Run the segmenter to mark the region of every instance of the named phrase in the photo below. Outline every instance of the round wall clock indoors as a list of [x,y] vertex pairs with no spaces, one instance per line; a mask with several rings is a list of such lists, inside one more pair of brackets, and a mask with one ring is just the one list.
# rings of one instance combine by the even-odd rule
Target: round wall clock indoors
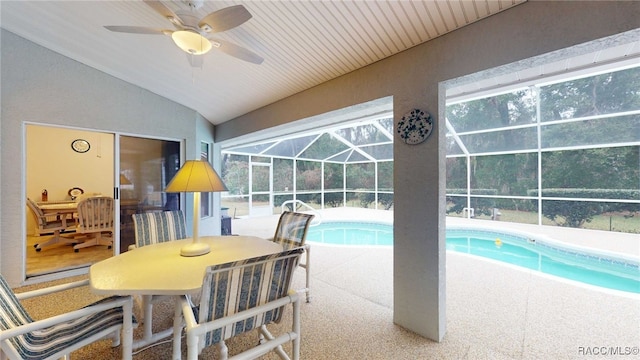
[[80,153],[84,153],[90,150],[90,144],[87,140],[81,139],[75,139],[71,144],[72,149],[77,152]]

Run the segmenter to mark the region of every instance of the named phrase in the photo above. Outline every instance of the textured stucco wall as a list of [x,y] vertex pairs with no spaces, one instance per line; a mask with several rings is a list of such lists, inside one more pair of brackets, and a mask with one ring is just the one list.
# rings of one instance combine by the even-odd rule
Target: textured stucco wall
[[412,147],[397,140],[394,145],[394,322],[432,340],[441,341],[445,333],[445,251],[444,246],[445,224],[444,205],[445,183],[444,141],[446,132],[444,124],[444,94],[447,84],[473,81],[475,75],[466,76],[481,71],[496,73],[511,71],[571,55],[592,51],[609,41],[627,41],[638,36],[638,32],[621,36],[621,40],[603,38],[640,28],[640,2],[530,1],[391,57],[217,126],[216,141],[222,141],[272,127],[280,127],[290,122],[387,96],[393,97],[395,123],[412,107],[427,110],[437,119],[436,132],[426,142]]
[[[25,190],[24,186],[25,164],[24,123],[28,122],[75,127],[83,129],[138,135],[186,141],[185,157],[191,159],[196,156],[199,143],[196,133],[197,123],[202,128],[200,116],[192,110],[46,49],[2,29],[0,40],[1,66],[1,162],[11,166],[3,168],[0,177],[1,186],[0,217],[2,230],[0,238],[0,271],[14,287],[24,281],[25,235]],[[210,141],[213,136],[210,129],[204,136]],[[189,215],[191,207],[188,202],[185,209]]]

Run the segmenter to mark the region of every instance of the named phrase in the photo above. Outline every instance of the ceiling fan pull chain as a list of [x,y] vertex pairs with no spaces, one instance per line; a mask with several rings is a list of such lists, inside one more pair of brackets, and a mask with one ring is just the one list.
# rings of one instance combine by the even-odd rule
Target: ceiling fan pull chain
[[[192,85],[195,85],[195,67],[193,66],[191,66],[192,78]],[[192,54],[188,56],[191,56],[190,63],[193,64],[193,59],[194,55]]]

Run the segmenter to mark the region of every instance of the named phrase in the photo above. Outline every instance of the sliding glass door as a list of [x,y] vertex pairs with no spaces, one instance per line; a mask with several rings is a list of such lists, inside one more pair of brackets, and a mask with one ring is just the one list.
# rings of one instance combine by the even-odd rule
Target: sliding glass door
[[[140,212],[180,209],[180,194],[175,193],[167,194],[163,190],[180,167],[180,142],[119,135],[112,133],[81,129],[64,128],[37,124],[27,124],[25,134],[26,151],[25,172],[25,216],[26,278],[72,271],[78,272],[94,263],[128,250],[129,245],[134,243],[133,221],[131,215]],[[85,241],[86,237],[76,233],[77,212],[70,211],[65,215],[58,214],[56,207],[71,207],[86,196],[105,196],[117,198],[114,220],[113,246],[91,246],[74,251],[73,244]],[[39,211],[47,211],[46,220],[52,222],[59,221],[64,216],[67,227],[53,231],[39,229]],[[85,144],[81,149],[74,144]]]
[[25,125],[25,202],[24,213],[26,229],[24,242],[25,250],[25,278],[30,278],[64,272],[78,272],[94,263],[114,255],[115,246],[93,246],[74,249],[74,245],[87,241],[88,237],[75,232],[78,219],[76,204],[85,197],[96,196],[112,197],[114,192],[114,151],[115,137],[113,133],[51,126],[33,123]]
[[170,210],[178,210],[180,206],[180,193],[164,193],[165,187],[173,177],[180,167],[180,142],[128,136],[120,136],[119,166],[120,192],[120,252],[126,252],[130,244],[135,244],[132,214],[139,213]]

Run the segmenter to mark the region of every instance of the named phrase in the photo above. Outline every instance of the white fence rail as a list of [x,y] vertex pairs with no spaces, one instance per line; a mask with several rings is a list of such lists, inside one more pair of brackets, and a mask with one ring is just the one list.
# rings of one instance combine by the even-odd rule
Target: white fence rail
[[322,222],[322,218],[320,213],[316,209],[300,200],[286,200],[281,205],[281,211],[283,212],[288,210],[287,205],[291,204],[291,210],[296,211],[301,207],[308,209],[307,211],[315,215],[310,225],[311,226],[317,226]]

